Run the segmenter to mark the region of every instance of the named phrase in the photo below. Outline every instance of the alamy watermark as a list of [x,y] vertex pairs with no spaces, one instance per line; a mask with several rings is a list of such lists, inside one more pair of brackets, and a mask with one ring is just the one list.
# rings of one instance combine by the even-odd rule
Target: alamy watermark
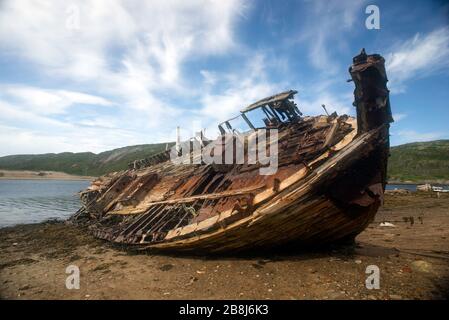
[[380,28],[380,10],[378,6],[376,5],[368,5],[365,10],[365,13],[370,15],[366,18],[365,23],[365,25],[368,30],[373,30],[371,29],[379,30]]
[[75,289],[80,289],[80,270],[78,266],[74,265],[70,265],[65,269],[66,274],[70,275],[67,277],[65,282],[66,288],[70,290]]
[[[259,172],[262,175],[271,175],[276,173],[278,168],[278,129],[258,129],[246,134],[225,133],[221,135],[216,139],[212,141],[204,138],[201,133],[193,139],[181,143],[178,136],[176,145],[171,148],[170,153],[170,160],[175,164],[191,164],[224,165],[247,164],[260,165]],[[179,135],[179,128],[177,134]]]
[[370,290],[375,289],[380,289],[380,270],[378,266],[374,265],[370,265],[366,267],[365,273],[369,275],[365,280],[365,284],[366,288]]
[[72,4],[66,8],[66,16],[65,27],[69,30],[79,30],[80,28],[80,11],[79,6]]

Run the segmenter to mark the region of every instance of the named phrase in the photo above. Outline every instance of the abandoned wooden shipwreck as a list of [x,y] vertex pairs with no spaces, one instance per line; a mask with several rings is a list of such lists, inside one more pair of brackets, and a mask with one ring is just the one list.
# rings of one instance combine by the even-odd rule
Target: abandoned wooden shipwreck
[[[383,200],[389,151],[389,124],[392,120],[384,61],[380,54],[367,55],[363,49],[354,59],[349,71],[355,86],[354,94],[357,119],[344,115],[303,116],[293,100],[296,91],[288,91],[259,101],[242,110],[240,116],[248,124],[249,130],[239,133],[228,120],[219,126],[222,135],[214,142],[223,143],[224,139],[242,139],[247,146],[261,129],[277,129],[277,138],[270,137],[266,148],[276,142],[278,147],[277,169],[274,174],[260,175],[261,163],[206,164],[202,162],[180,164],[170,160],[170,150],[146,159],[133,162],[127,170],[100,177],[86,190],[81,193],[83,207],[69,219],[72,223],[83,224],[98,238],[152,249],[203,253],[222,252],[291,245],[296,246],[313,245],[352,239],[372,221]],[[250,116],[251,111],[264,112],[263,127],[256,126]],[[213,142],[205,139],[192,139],[202,147]],[[187,155],[191,159],[196,156],[193,151]],[[248,153],[243,156],[248,161]]]

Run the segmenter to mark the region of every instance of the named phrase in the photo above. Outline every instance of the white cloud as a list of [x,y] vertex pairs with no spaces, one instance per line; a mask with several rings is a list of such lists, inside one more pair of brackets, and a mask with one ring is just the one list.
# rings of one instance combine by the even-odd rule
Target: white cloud
[[5,122],[9,124],[16,123],[21,127],[25,127],[28,126],[33,127],[40,126],[47,129],[51,128],[54,129],[59,129],[68,125],[63,122],[47,117],[43,115],[40,115],[32,111],[27,110],[27,108],[16,104],[11,104],[7,102],[0,101],[0,113],[2,116],[0,119],[0,124]]
[[401,113],[394,113],[393,116],[394,122],[396,123],[407,117],[407,114]]
[[[177,89],[182,88],[181,65],[187,59],[198,58],[204,55],[219,54],[225,53],[236,46],[233,37],[234,24],[246,8],[240,0],[220,1],[200,0],[186,1],[178,0],[156,1],[130,1],[112,0],[78,1],[75,5],[78,9],[80,28],[74,30],[66,28],[66,22],[74,12],[66,10],[73,5],[73,1],[56,1],[44,0],[25,3],[11,0],[3,3],[0,13],[0,48],[6,51],[33,62],[45,73],[81,82],[90,81],[99,92],[112,92],[137,109],[156,109],[151,111],[154,116],[159,110],[154,104],[159,104],[156,91],[164,88]],[[129,88],[137,84],[137,88]]]
[[391,134],[392,140],[393,145],[403,144],[413,142],[417,142],[430,141],[444,138],[448,134],[443,132],[420,132],[413,130],[401,130],[397,132],[393,131]]
[[359,1],[346,0],[333,2],[320,0],[309,2],[310,8],[305,14],[307,18],[303,27],[299,29],[298,37],[300,42],[306,41],[309,49],[309,59],[313,66],[322,72],[329,74],[334,74],[341,71],[340,67],[332,56],[338,52],[347,51],[348,47],[347,38],[359,30],[353,27],[358,17],[364,16],[364,8],[365,0]]
[[0,143],[2,147],[0,152],[0,156],[22,153],[30,154],[39,153],[46,153],[66,151],[72,151],[73,145],[70,143],[63,142],[60,136],[53,135],[40,132],[36,132],[30,129],[26,129],[0,125]]
[[[201,97],[202,108],[199,113],[205,117],[211,122],[223,121],[232,116],[238,115],[239,111],[248,105],[258,100],[287,89],[283,83],[276,83],[269,80],[266,68],[266,58],[262,53],[252,55],[247,59],[245,67],[234,73],[221,74],[215,73],[214,78],[215,82],[219,81],[226,86],[226,89],[217,93],[212,89],[208,87]],[[206,83],[209,81],[206,77]]]
[[393,93],[400,93],[405,91],[405,82],[412,79],[424,77],[448,68],[449,66],[449,27],[444,27],[423,35],[418,33],[412,38],[396,46],[386,57],[386,67],[390,80],[390,87]]
[[[184,110],[173,104],[173,97],[179,99],[183,97],[196,98],[202,95],[195,86],[184,78],[183,68],[187,62],[209,56],[238,51],[239,45],[234,36],[235,25],[242,18],[247,7],[241,0],[220,1],[202,0],[131,1],[113,0],[56,1],[44,0],[27,2],[8,0],[2,2],[0,13],[0,55],[16,63],[26,63],[29,70],[36,72],[47,82],[63,83],[64,89],[52,90],[29,86],[9,85],[8,90],[0,87],[0,96],[4,101],[0,106],[7,116],[1,118],[4,125],[20,128],[33,128],[26,137],[37,144],[31,149],[43,152],[58,145],[66,152],[69,145],[75,150],[82,148],[93,151],[101,151],[109,148],[138,143],[157,142],[172,139],[171,130],[181,116],[191,117],[193,112]],[[78,104],[90,104],[98,106],[114,105],[115,115],[111,118],[110,111],[96,108],[95,112],[78,115],[69,108]],[[67,29],[66,24],[73,11],[66,11],[74,4],[79,12],[79,29]],[[27,152],[29,145],[24,138],[18,140],[14,152]],[[61,135],[51,148],[48,138],[57,134]],[[92,95],[83,93],[77,88],[88,88]],[[111,128],[122,128],[112,135]],[[68,125],[62,133],[60,125]],[[66,120],[55,118],[64,115]]]
[[[105,0],[55,1],[45,0],[26,2],[7,0],[2,2],[0,13],[0,55],[16,63],[26,64],[27,69],[39,75],[45,84],[62,84],[58,89],[12,84],[0,86],[0,133],[0,154],[58,151],[102,151],[120,146],[174,140],[174,129],[178,124],[189,128],[196,120],[208,129],[208,134],[215,133],[217,123],[237,114],[240,109],[259,99],[287,89],[299,89],[298,106],[305,114],[323,114],[321,104],[325,104],[329,112],[354,114],[352,89],[336,87],[346,79],[339,74],[347,71],[333,57],[348,50],[346,37],[351,35],[359,14],[364,17],[363,1],[344,1],[337,4],[321,1],[310,3],[307,19],[300,30],[300,45],[306,42],[310,61],[320,72],[307,78],[300,86],[292,85],[288,60],[277,50],[270,51],[259,47],[256,53],[237,40],[234,30],[248,8],[241,0],[214,1],[206,0],[171,0],[161,1]],[[440,31],[416,37],[395,47],[387,61],[392,83],[403,83],[434,66],[444,66],[447,59],[447,28]],[[203,67],[198,71],[199,83],[186,78],[186,66],[190,63],[231,53],[236,58],[231,68],[223,72]],[[67,8],[74,4],[78,6],[80,14],[80,29],[66,29]],[[95,109],[82,107],[82,112],[76,112],[79,105],[95,105]],[[402,132],[399,139],[419,136]],[[397,121],[403,118],[405,114],[395,114]],[[414,64],[406,73],[402,70],[410,64]],[[275,80],[276,71],[282,80]],[[433,137],[429,132],[422,137]]]
[[208,86],[212,86],[216,84],[217,82],[217,76],[214,72],[206,70],[201,70],[200,73],[204,79],[204,84]]
[[[234,33],[237,24],[244,16],[249,7],[240,0],[215,1],[203,0],[132,1],[112,0],[57,1],[45,0],[26,2],[9,0],[3,2],[0,13],[0,54],[26,64],[45,79],[63,83],[64,89],[47,89],[29,86],[11,85],[0,88],[0,96],[7,99],[0,107],[6,114],[0,124],[21,128],[26,135],[14,147],[15,152],[27,152],[31,144],[25,142],[28,138],[35,143],[31,149],[43,152],[59,148],[63,151],[78,150],[100,151],[125,145],[173,140],[176,125],[190,126],[195,122],[202,122],[210,134],[215,133],[217,123],[237,114],[240,109],[255,101],[278,92],[294,88],[287,84],[289,69],[287,58],[259,47],[256,53],[239,42]],[[334,64],[328,56],[329,42],[335,40],[334,29],[348,31],[354,23],[355,14],[361,4],[347,1],[336,5],[322,1],[311,4],[311,19],[307,24],[303,39],[311,43],[310,55],[313,64],[325,74],[333,71]],[[348,113],[353,99],[344,94],[331,95],[329,90],[332,83],[328,77],[312,86],[306,86],[307,96],[300,92],[298,105],[305,113],[322,114],[321,104],[326,104],[330,112]],[[188,63],[198,61],[206,57],[228,54],[238,55],[236,67],[225,72],[204,69],[199,71],[204,81],[199,85],[186,79],[184,68]],[[74,4],[79,10],[79,29],[66,29],[67,20],[73,12],[67,9]],[[79,115],[74,108],[81,104],[101,106],[85,110]],[[175,103],[183,99],[198,103],[191,108]],[[272,70],[284,74],[279,82],[272,78]],[[81,93],[86,87],[91,94]]]
[[95,152],[99,152],[117,147],[142,143],[142,141],[138,139],[132,134],[128,132],[116,129],[112,130],[105,130],[102,128],[92,128],[80,127],[70,124],[63,128],[62,134],[57,134],[37,128],[28,127],[24,128],[0,124],[0,143],[2,147],[0,151],[0,156],[12,154],[20,154],[47,153],[52,152],[56,153],[63,152],[84,152],[88,151]]
[[317,95],[316,97],[308,99],[309,98],[299,100],[299,107],[301,111],[306,115],[311,115],[326,114],[322,106],[324,104],[328,113],[336,112],[340,115],[345,114],[354,114],[353,109],[351,104],[353,99],[352,94],[350,97],[346,95],[336,94],[329,94],[327,91]]
[[14,101],[19,108],[22,107],[29,111],[32,111],[38,114],[44,115],[59,114],[66,112],[68,108],[76,104],[81,104],[101,106],[111,106],[113,103],[102,97],[97,96],[74,91],[45,89],[35,87],[19,85],[7,85],[5,86],[0,86],[0,96],[7,99]]
[[299,92],[296,99],[299,108],[305,115],[316,115],[325,113],[321,105],[325,105],[329,113],[336,112],[340,114],[354,114],[352,87],[343,88],[345,81],[349,76],[347,72],[347,64],[341,66],[339,57],[343,55],[347,57],[353,54],[349,48],[349,39],[357,33],[359,29],[355,25],[361,18],[365,17],[364,8],[366,1],[344,1],[332,2],[320,0],[316,1],[307,1],[303,9],[304,21],[300,21],[298,29],[293,40],[293,44],[306,48],[308,56],[308,62],[318,71],[313,74],[301,75],[304,70],[299,69],[299,76],[304,78],[303,82],[294,86]]
[[61,1],[42,0],[25,3],[18,1],[5,1],[0,12],[0,44],[1,48],[18,52],[24,57],[47,68],[49,72],[59,72],[65,75],[82,79],[99,77],[110,66],[113,52],[121,52],[129,58],[133,52],[140,50],[141,55],[148,59],[147,64],[166,82],[175,81],[178,75],[180,63],[194,53],[198,55],[225,52],[235,45],[232,37],[233,23],[238,16],[245,8],[238,0],[224,1],[195,0],[191,1],[174,0],[158,1],[132,1],[110,0],[80,1],[75,4],[79,13],[80,29],[70,29],[66,27],[67,21],[74,13],[66,10],[74,5],[73,1]]

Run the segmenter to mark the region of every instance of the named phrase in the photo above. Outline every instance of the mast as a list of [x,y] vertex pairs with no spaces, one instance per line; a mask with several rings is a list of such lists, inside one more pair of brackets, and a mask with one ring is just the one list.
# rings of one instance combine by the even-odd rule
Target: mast
[[384,124],[388,127],[393,120],[391,112],[389,97],[389,91],[386,85],[388,80],[386,74],[384,58],[378,54],[367,55],[364,48],[360,54],[353,58],[353,65],[348,69],[355,84],[354,96],[355,100],[353,104],[356,108],[357,116],[358,134],[374,129]]

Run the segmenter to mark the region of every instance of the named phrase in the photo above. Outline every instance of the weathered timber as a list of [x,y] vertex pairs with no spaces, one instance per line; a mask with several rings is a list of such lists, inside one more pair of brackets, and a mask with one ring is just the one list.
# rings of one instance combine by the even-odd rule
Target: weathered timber
[[[292,90],[268,97],[242,109],[240,117],[249,126],[247,131],[236,130],[232,124],[238,117],[227,120],[219,125],[221,136],[213,141],[201,137],[177,145],[176,156],[189,148],[189,152],[180,162],[170,161],[170,149],[150,158],[134,161],[127,170],[101,177],[80,195],[84,206],[69,220],[74,223],[86,224],[94,235],[102,239],[138,246],[143,249],[200,253],[216,253],[282,246],[315,245],[351,239],[361,232],[372,220],[383,200],[389,147],[389,125],[392,121],[384,60],[379,54],[367,55],[364,50],[354,58],[349,71],[355,85],[354,100],[357,118],[334,113],[318,116],[304,116],[293,99],[297,92]],[[236,157],[237,144],[260,147],[259,136],[263,129],[276,129],[277,135],[268,134],[267,151],[273,144],[277,144],[277,170],[271,174],[259,174],[268,165],[251,161],[252,150],[245,150],[241,158]],[[226,164],[206,164],[198,152],[216,144],[224,148],[214,150],[211,156],[227,160]],[[267,117],[263,119],[264,127],[256,127],[251,113],[258,110]]]

